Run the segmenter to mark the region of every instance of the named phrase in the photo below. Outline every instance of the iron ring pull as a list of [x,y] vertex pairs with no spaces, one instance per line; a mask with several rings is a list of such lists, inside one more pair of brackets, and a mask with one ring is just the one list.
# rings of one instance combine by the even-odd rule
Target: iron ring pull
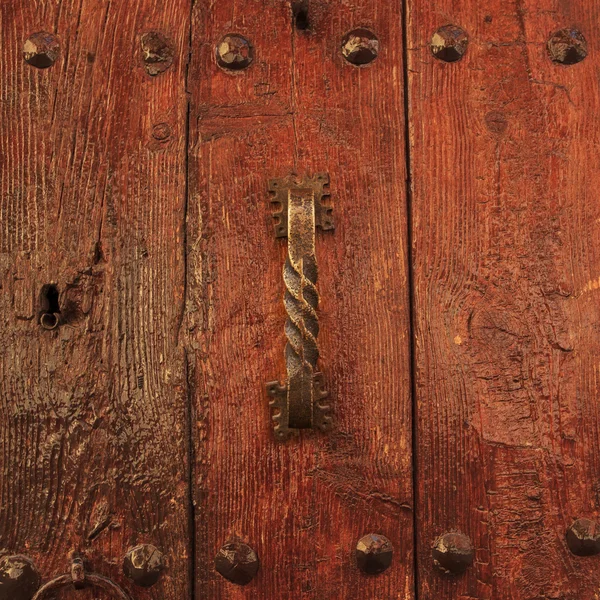
[[318,273],[315,249],[315,233],[317,227],[326,230],[333,230],[332,208],[323,204],[323,199],[329,195],[325,188],[329,183],[328,174],[318,174],[313,177],[296,178],[290,177],[270,181],[271,202],[279,206],[274,215],[276,237],[288,237],[288,253],[283,270],[283,277],[285,288],[284,301],[287,317],[285,324],[286,345],[285,352],[287,384],[280,384],[278,380],[267,383],[267,393],[271,397],[270,406],[278,412],[273,415],[275,437],[283,441],[298,429],[313,429],[326,430],[331,426],[330,406],[322,404],[328,393],[325,388],[323,375],[317,369],[319,354],[318,340],[319,324],[317,311],[319,299],[316,285]]
[[44,585],[37,591],[31,600],[44,600],[50,592],[54,592],[71,585],[77,589],[81,589],[89,586],[98,587],[108,592],[112,592],[114,597],[119,600],[131,600],[125,591],[118,585],[110,579],[95,573],[86,573],[84,569],[83,562],[80,558],[75,558],[72,563],[71,572],[57,577]]

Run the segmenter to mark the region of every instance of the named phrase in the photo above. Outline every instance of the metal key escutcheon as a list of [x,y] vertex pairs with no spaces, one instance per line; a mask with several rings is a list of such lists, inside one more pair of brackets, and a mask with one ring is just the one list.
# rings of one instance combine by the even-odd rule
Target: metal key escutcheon
[[99,574],[85,572],[83,562],[80,558],[74,558],[72,564],[70,573],[59,576],[42,586],[33,597],[32,600],[45,600],[50,598],[54,598],[54,592],[66,587],[73,587],[76,589],[81,589],[89,587],[96,587],[111,593],[113,597],[119,600],[131,600],[130,598],[122,588],[111,580]]
[[317,310],[319,298],[316,286],[318,272],[315,251],[315,232],[317,227],[323,230],[333,230],[332,208],[325,205],[322,200],[329,195],[326,189],[329,183],[328,174],[318,174],[313,177],[273,179],[269,183],[269,190],[272,195],[271,202],[278,207],[273,215],[275,219],[275,236],[288,238],[288,255],[282,272],[285,287],[284,302],[287,315],[285,326],[286,344],[285,351],[287,383],[282,385],[279,381],[269,382],[266,386],[271,399],[270,406],[277,411],[273,416],[275,437],[280,440],[286,440],[295,430],[306,429],[326,430],[331,426],[330,406],[323,403],[328,394],[325,388],[323,375],[316,370],[319,353],[318,341],[319,325]]

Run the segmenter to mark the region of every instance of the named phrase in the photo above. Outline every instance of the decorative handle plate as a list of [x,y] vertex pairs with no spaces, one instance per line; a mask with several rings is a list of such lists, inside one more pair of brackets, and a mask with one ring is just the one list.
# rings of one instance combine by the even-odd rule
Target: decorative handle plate
[[285,333],[287,340],[285,351],[287,383],[282,385],[277,380],[267,384],[267,392],[271,398],[270,406],[278,411],[273,417],[275,436],[284,441],[294,430],[312,428],[327,430],[331,424],[330,407],[321,402],[328,396],[322,374],[317,372],[319,324],[317,310],[319,297],[316,286],[318,273],[315,252],[315,229],[333,230],[332,208],[324,205],[322,200],[329,195],[325,188],[329,182],[328,174],[318,174],[313,177],[276,179],[269,182],[269,190],[272,195],[271,202],[279,206],[274,215],[276,237],[288,237],[288,255],[282,272],[285,288],[284,303],[287,314]]
[[41,587],[32,598],[32,600],[43,600],[49,597],[54,597],[52,593],[65,587],[72,586],[78,589],[91,586],[100,588],[113,594],[113,596],[119,600],[130,600],[130,598],[123,589],[111,580],[101,575],[93,573],[85,573],[83,563],[80,558],[75,558],[72,563],[71,572],[60,576],[50,581]]

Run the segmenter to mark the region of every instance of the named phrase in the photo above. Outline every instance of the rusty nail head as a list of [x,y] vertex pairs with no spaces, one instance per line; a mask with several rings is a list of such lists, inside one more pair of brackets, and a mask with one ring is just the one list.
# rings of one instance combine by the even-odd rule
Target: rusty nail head
[[252,63],[254,56],[254,51],[249,41],[244,37],[238,34],[228,34],[223,37],[216,47],[216,58],[218,65],[222,68],[229,70],[241,70],[246,68]]
[[450,532],[439,537],[436,541],[433,548],[433,559],[436,566],[446,573],[451,574],[460,574],[467,570],[472,564],[474,560],[474,548],[469,538],[464,534],[457,532]]
[[14,556],[5,556],[0,559],[0,600],[30,600],[41,585],[41,578],[33,562],[25,556],[16,555]]
[[55,35],[47,32],[38,32],[31,35],[25,42],[23,48],[23,53],[25,61],[29,64],[37,68],[42,69],[48,68],[54,64],[58,58],[60,50],[60,45],[58,40]]
[[372,533],[364,536],[357,543],[355,554],[358,566],[364,573],[371,574],[378,574],[384,572],[391,565],[393,554],[393,546],[389,539],[382,535]]
[[468,37],[465,31],[460,27],[450,24],[439,28],[433,35],[431,41],[431,51],[436,58],[445,62],[455,62],[461,59],[467,51],[468,41]]
[[157,583],[165,566],[164,561],[164,555],[154,546],[150,544],[141,544],[129,550],[125,556],[123,562],[123,570],[126,576],[130,579],[137,585],[143,587],[150,587]]
[[342,54],[347,61],[356,66],[361,66],[369,64],[377,58],[379,51],[379,41],[376,35],[368,29],[364,28],[357,28],[347,33],[342,40]]
[[566,533],[566,539],[568,547],[573,554],[579,556],[591,556],[600,554],[600,529],[595,521],[586,518],[582,518],[576,520],[568,529]]
[[254,578],[258,571],[259,567],[259,560],[257,554],[251,547],[244,543],[240,542],[231,542],[226,544],[220,549],[215,558],[215,569],[219,573],[226,579],[231,582],[238,585],[246,585]]
[[151,76],[155,76],[160,74],[167,70],[172,64],[174,60],[174,51],[172,45],[166,37],[161,32],[152,31],[143,34],[140,39],[142,51],[142,58],[146,72]]
[[582,61],[587,56],[588,52],[587,41],[581,32],[576,29],[570,28],[564,28],[553,33],[547,43],[548,52],[553,62],[564,65],[573,65]]

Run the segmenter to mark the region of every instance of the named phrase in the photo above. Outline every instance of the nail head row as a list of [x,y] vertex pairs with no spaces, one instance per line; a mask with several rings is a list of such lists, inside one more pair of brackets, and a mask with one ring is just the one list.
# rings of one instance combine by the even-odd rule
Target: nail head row
[[[434,564],[444,572],[448,574],[458,575],[466,571],[473,563],[475,556],[475,550],[470,538],[460,532],[450,532],[444,534],[437,539],[433,546],[432,553]],[[600,528],[595,521],[585,518],[579,518],[567,529],[565,537],[567,545],[572,554],[581,557],[600,555]]]
[[[255,577],[258,572],[260,564],[257,554],[248,544],[237,541],[225,544],[219,551],[215,558],[215,570],[230,582],[239,585],[246,585]],[[433,549],[433,563],[446,573],[457,574],[464,572],[472,563],[474,559],[474,548],[469,538],[462,533],[447,533],[440,537],[436,542]],[[392,562],[394,549],[390,540],[381,534],[369,533],[359,539],[355,549],[355,556],[357,567],[367,575],[376,575],[382,573],[388,569]]]
[[[215,558],[215,570],[229,582],[242,586],[247,585],[258,573],[260,562],[257,554],[254,549],[247,544],[239,541],[234,541],[226,544],[219,550]],[[358,542],[355,551],[357,566],[366,574],[372,575],[382,573],[391,565],[393,554],[393,546],[389,539],[382,535],[372,533],[362,537]]]
[[[159,32],[152,31],[142,34],[140,41],[143,65],[147,73],[152,76],[159,75],[168,69],[174,62],[175,53],[173,45],[166,36]],[[26,62],[32,66],[42,70],[53,66],[60,55],[60,42],[54,34],[47,32],[38,32],[31,35],[25,42],[23,48],[23,55]]]
[[[260,562],[257,554],[252,547],[242,542],[236,541],[225,544],[219,551],[215,559],[215,569],[227,580],[238,585],[246,585],[255,577],[259,570]],[[446,532],[435,541],[432,550],[433,563],[444,573],[452,575],[461,575],[474,563],[475,549],[469,537],[461,532]],[[370,533],[359,539],[355,551],[357,567],[366,574],[373,575],[382,573],[390,567],[393,557],[393,545],[388,538],[380,534]],[[141,545],[129,551],[124,560],[124,573],[140,586],[148,587],[156,583],[164,566],[162,554],[152,545]],[[589,556],[600,554],[600,530],[595,521],[583,518],[575,521],[566,531],[566,541],[571,552],[578,556]]]
[[[247,68],[254,61],[254,49],[249,40],[240,34],[231,33],[224,36],[216,46],[216,61],[221,68],[231,71],[238,71]],[[149,75],[155,76],[167,70],[174,62],[174,48],[167,38],[159,32],[152,31],[142,35],[140,39],[144,66]],[[379,40],[373,32],[365,28],[357,28],[346,34],[342,40],[341,49],[342,54],[349,63],[358,66],[367,65],[378,57],[379,49]],[[57,61],[60,51],[60,44],[56,35],[46,32],[38,32],[31,35],[26,41],[23,48],[24,60],[32,66],[41,69],[49,68]]]
[[[546,44],[549,56],[554,63],[565,65],[573,65],[585,59],[588,53],[587,41],[579,30],[572,28],[563,28],[553,33]],[[468,35],[460,26],[449,24],[439,28],[433,35],[430,46],[433,56],[444,62],[455,62],[459,60],[465,55],[468,45]]]
[[[341,49],[342,54],[347,61],[356,66],[365,66],[377,58],[379,51],[379,40],[373,32],[365,28],[357,28],[347,33],[342,40]],[[254,59],[254,48],[248,39],[238,34],[226,34],[216,46],[216,61],[221,68],[235,71],[247,68]]]
[[[41,584],[41,578],[33,562],[24,555],[3,556],[0,560],[0,600],[29,600]],[[227,580],[238,585],[246,585],[257,575],[260,563],[256,552],[247,544],[237,541],[224,544],[215,558],[215,569]],[[446,532],[435,541],[432,550],[432,557],[435,565],[445,573],[453,575],[464,573],[474,562],[475,550],[469,537],[459,532]],[[152,544],[141,544],[129,550],[123,559],[123,570],[125,575],[140,587],[150,587],[157,583],[165,566],[164,555]],[[355,551],[357,565],[365,574],[374,575],[386,571],[392,563],[393,546],[390,540],[383,535],[371,533],[364,536],[358,541]],[[600,554],[600,529],[595,521],[585,518],[579,518],[566,531],[566,542],[571,552],[577,556],[591,556]]]
[[[553,33],[547,43],[548,54],[553,62],[564,65],[573,65],[585,59],[588,53],[587,41],[579,30],[572,28],[563,28]],[[240,34],[226,34],[216,46],[216,59],[219,66],[226,70],[234,71],[246,69],[254,61],[254,50],[249,40]],[[376,59],[379,52],[379,40],[373,32],[365,28],[357,28],[344,35],[341,46],[341,53],[347,61],[356,66],[364,66]],[[430,45],[432,54],[439,60],[450,63],[458,61],[465,55],[468,45],[468,34],[460,27],[450,23],[441,27],[433,34]],[[172,45],[163,34],[156,32],[149,32],[142,35],[141,40],[144,66],[149,75],[156,76],[169,68],[174,61],[174,50]],[[59,56],[60,46],[58,39],[53,34],[46,32],[37,32],[29,37],[24,44],[23,53],[27,63],[43,70],[53,65]]]

